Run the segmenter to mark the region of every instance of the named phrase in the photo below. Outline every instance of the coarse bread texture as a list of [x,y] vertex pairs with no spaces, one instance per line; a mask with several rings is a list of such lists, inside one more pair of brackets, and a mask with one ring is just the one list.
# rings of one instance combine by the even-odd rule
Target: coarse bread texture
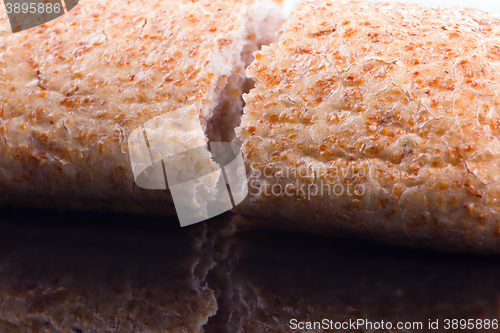
[[237,208],[243,215],[256,217],[247,224],[330,234],[343,234],[405,245],[423,246],[455,251],[500,252],[500,85],[500,18],[482,11],[471,9],[430,7],[414,4],[387,2],[321,0],[299,2],[292,11],[292,17],[278,42],[262,49],[246,72],[256,80],[256,87],[244,97],[246,104],[241,126],[237,130],[249,173],[250,196]]
[[245,70],[253,60],[253,53],[263,45],[268,45],[276,40],[280,29],[285,21],[286,14],[281,6],[275,4],[280,2],[262,1],[256,1],[248,6],[248,17],[245,41],[240,61],[235,67],[223,91],[219,97],[216,109],[208,125],[208,136],[210,141],[219,142],[230,142],[234,140],[235,136],[235,128],[241,123],[241,119],[244,103],[241,95],[248,92],[253,87],[254,81],[246,77]]
[[[227,128],[213,130],[209,124],[215,113],[223,113],[219,105],[236,102],[226,113],[229,123],[234,123],[241,113],[242,76],[248,54],[275,33],[270,30],[261,35],[253,33],[255,28],[251,21],[283,23],[277,2],[262,1],[275,11],[259,13],[260,17],[250,19],[249,15],[258,15],[251,10],[259,1],[217,0],[189,1],[185,0],[123,1],[108,1],[82,0],[78,6],[63,16],[40,26],[15,34],[9,33],[7,16],[0,18],[0,205],[8,205],[107,210],[163,215],[175,214],[169,190],[144,190],[135,185],[130,159],[127,139],[132,131],[148,121],[183,108],[190,113],[177,112],[176,125],[199,120],[200,125],[189,135],[170,137],[167,145],[188,149],[204,144],[214,132],[225,132]],[[158,137],[169,137],[164,127],[159,126],[161,133],[153,133]],[[224,133],[220,138],[231,137]]]

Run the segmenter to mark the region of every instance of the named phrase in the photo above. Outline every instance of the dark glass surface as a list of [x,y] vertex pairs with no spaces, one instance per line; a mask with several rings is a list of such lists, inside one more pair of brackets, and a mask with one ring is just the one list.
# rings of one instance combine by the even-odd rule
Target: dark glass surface
[[[96,297],[95,304],[104,308],[115,301],[113,288],[122,287],[124,277],[132,274],[140,283],[140,288],[145,295],[150,294],[153,310],[169,292],[169,281],[182,261],[192,256],[217,262],[204,282],[219,296],[219,311],[204,328],[209,332],[253,331],[257,332],[292,331],[286,328],[291,319],[320,321],[326,318],[335,321],[363,318],[371,321],[422,322],[425,329],[405,331],[427,331],[428,320],[439,321],[442,332],[445,319],[500,319],[500,257],[448,253],[394,247],[354,240],[267,230],[234,229],[229,222],[231,213],[191,227],[179,228],[177,219],[111,214],[69,212],[65,213],[43,210],[3,209],[0,216],[0,301],[15,294],[17,298],[30,297],[36,292],[43,294],[49,286],[56,291],[58,285],[66,287],[64,294],[79,293],[87,288],[89,298]],[[32,299],[30,304],[39,311],[64,301],[66,296]],[[0,316],[4,331],[8,325],[7,314],[16,311],[5,302],[0,302]],[[162,314],[152,312],[136,320],[162,320]],[[362,329],[358,332],[390,332],[386,330]],[[468,332],[482,332],[495,330],[473,329]],[[391,332],[406,332],[395,329]]]

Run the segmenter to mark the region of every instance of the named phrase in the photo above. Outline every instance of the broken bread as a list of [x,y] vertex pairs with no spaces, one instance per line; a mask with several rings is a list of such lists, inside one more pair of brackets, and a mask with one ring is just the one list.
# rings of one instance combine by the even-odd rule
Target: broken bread
[[292,16],[278,42],[262,49],[246,72],[256,80],[256,87],[244,97],[246,104],[241,126],[237,130],[248,171],[249,197],[237,208],[241,214],[255,218],[240,219],[245,224],[329,234],[353,236],[404,245],[423,246],[453,251],[500,252],[500,77],[500,18],[475,9],[429,7],[415,4],[387,2],[321,0],[299,2],[292,11]]
[[[7,16],[0,17],[0,205],[9,205],[108,210],[164,215],[175,213],[169,190],[144,190],[135,184],[127,139],[133,130],[145,123],[167,114],[174,127],[161,126],[160,137],[167,137],[170,130],[188,127],[193,131],[169,139],[165,145],[187,150],[206,143],[209,139],[230,140],[241,115],[242,107],[241,94],[247,85],[244,70],[253,52],[263,43],[271,42],[283,21],[279,4],[272,1],[211,1],[163,0],[130,2],[82,0],[77,7],[58,19],[16,34],[9,33]],[[207,150],[204,155],[210,161],[210,154]],[[209,192],[211,184],[206,184]]]

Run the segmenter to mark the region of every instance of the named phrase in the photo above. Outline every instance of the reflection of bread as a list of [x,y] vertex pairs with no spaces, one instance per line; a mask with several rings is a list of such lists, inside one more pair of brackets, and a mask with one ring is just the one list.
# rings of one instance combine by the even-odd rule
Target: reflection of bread
[[[252,224],[323,233],[358,234],[378,240],[451,249],[490,252],[500,252],[500,100],[497,95],[500,88],[500,19],[481,11],[469,9],[434,8],[411,4],[324,0],[303,2],[295,7],[292,19],[278,43],[263,48],[247,71],[258,83],[246,98],[245,114],[238,132],[250,171],[250,196],[238,211],[258,217]],[[323,194],[314,187],[307,189],[308,184],[316,184]],[[277,223],[261,217],[286,221]],[[288,183],[288,194],[282,191]]]
[[8,204],[130,211],[160,214],[173,213],[170,194],[166,191],[145,191],[135,186],[128,155],[127,138],[134,128],[155,117],[186,106],[195,112],[179,116],[179,125],[191,117],[201,123],[191,134],[171,139],[170,145],[183,145],[185,150],[207,142],[207,134],[214,139],[227,139],[231,136],[219,122],[234,129],[241,113],[241,93],[245,86],[244,68],[252,52],[262,43],[269,43],[282,22],[278,6],[272,1],[210,1],[164,0],[127,2],[85,0],[64,16],[41,26],[16,34],[8,34],[7,16],[0,17],[0,180],[0,205]]
[[[227,240],[228,254],[231,258],[226,266],[227,286],[224,295],[228,298],[226,307],[230,310],[227,316],[227,332],[396,332],[428,332],[428,322],[439,320],[439,332],[444,332],[445,318],[478,318],[492,320],[498,318],[500,311],[498,304],[500,270],[495,257],[465,256],[461,254],[433,253],[408,249],[397,249],[359,241],[275,231],[249,230],[239,232]],[[376,330],[366,325],[356,328],[340,329],[294,329],[293,323],[304,322],[322,322],[325,318],[339,324],[360,319],[373,323],[390,322],[393,326],[393,330]],[[422,326],[421,330],[416,326],[406,329],[396,329],[399,322]],[[473,332],[494,332],[490,330],[477,329]]]
[[[128,215],[111,214],[63,213],[36,211],[1,211],[0,230],[0,332],[97,332],[101,333],[126,332],[207,332],[219,333],[250,332],[290,332],[289,323],[294,318],[300,321],[367,319],[373,321],[422,321],[452,318],[499,318],[500,270],[496,258],[449,254],[391,248],[363,242],[287,232],[236,229],[229,223],[231,215],[219,217],[208,224],[203,223],[181,229],[169,227],[162,218],[150,218],[140,225]],[[393,332],[420,332],[425,330],[393,330]],[[375,332],[364,328],[359,332]]]
[[201,247],[204,241],[205,226],[200,224],[191,228],[173,229],[166,224],[163,218],[150,218],[148,222],[139,224],[127,215],[65,214],[56,214],[38,211],[28,213],[2,211],[0,246],[0,332],[11,333],[41,332],[60,333],[165,332],[203,332],[203,326],[217,311],[216,298],[204,280],[208,270],[213,266],[213,261],[203,253]]

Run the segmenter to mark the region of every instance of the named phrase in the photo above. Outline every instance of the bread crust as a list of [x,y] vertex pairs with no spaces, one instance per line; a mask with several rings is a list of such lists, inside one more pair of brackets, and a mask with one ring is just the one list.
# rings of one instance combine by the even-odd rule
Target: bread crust
[[133,2],[82,0],[77,7],[58,19],[16,34],[7,33],[8,23],[6,15],[0,19],[0,205],[7,205],[114,210],[163,215],[174,214],[170,191],[151,191],[140,189],[135,185],[130,163],[127,139],[132,131],[145,122],[165,113],[188,106],[197,110],[203,128],[194,139],[206,142],[205,130],[231,73],[242,63],[241,54],[245,45],[248,6],[255,1],[219,0],[213,1],[161,0]]
[[[249,171],[250,196],[237,210],[243,214],[256,217],[250,224],[332,234],[345,233],[401,244],[408,243],[441,249],[490,253],[500,251],[500,139],[500,114],[498,93],[500,80],[500,19],[485,12],[471,9],[430,7],[413,4],[355,1],[301,1],[292,12],[293,16],[279,42],[263,48],[247,71],[256,81],[256,88],[247,95],[242,124],[237,131]],[[331,193],[318,194],[296,191],[290,195],[269,193],[273,186],[284,188],[288,183],[293,187],[328,184]],[[337,183],[344,191],[332,192]]]

